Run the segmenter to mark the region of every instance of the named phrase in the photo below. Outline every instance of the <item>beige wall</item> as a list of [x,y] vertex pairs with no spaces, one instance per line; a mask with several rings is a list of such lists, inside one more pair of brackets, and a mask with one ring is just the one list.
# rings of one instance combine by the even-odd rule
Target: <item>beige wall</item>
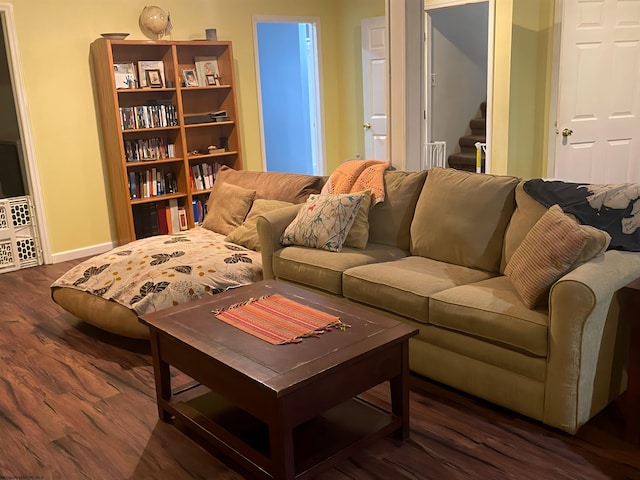
[[513,17],[511,59],[511,88],[509,104],[509,155],[507,173],[524,178],[545,176],[547,153],[547,128],[550,97],[551,56],[552,38],[553,0],[543,0],[535,2],[528,0],[513,0]]
[[[110,220],[109,190],[107,172],[100,146],[100,134],[90,69],[89,44],[103,32],[131,32],[129,39],[144,39],[138,27],[139,14],[148,2],[140,0],[13,0],[18,42],[18,52],[23,76],[38,173],[45,205],[48,235],[52,254],[82,249],[111,242],[115,236]],[[320,18],[327,165],[329,172],[342,160],[361,151],[361,131],[355,127],[361,120],[361,92],[357,92],[360,56],[355,61],[356,48],[353,41],[360,24],[360,18],[384,14],[384,0],[235,0],[165,0],[160,7],[170,12],[173,28],[171,39],[203,39],[205,28],[217,28],[218,38],[232,41],[235,58],[244,163],[247,170],[260,170],[262,166],[253,42],[253,15],[311,16]]]

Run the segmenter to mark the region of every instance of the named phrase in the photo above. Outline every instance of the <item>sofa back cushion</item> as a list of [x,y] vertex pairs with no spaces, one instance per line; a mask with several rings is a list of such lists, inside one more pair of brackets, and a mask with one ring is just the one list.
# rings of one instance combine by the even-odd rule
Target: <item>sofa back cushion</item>
[[416,204],[427,175],[427,171],[411,172],[396,170],[387,170],[384,174],[385,200],[373,206],[369,214],[369,242],[396,247],[408,251],[410,247],[410,228]]
[[411,227],[411,254],[464,266],[498,273],[501,260],[504,234],[515,207],[515,196],[514,191],[519,181],[516,177],[479,174],[451,169],[435,168],[430,170],[416,206],[416,211]]
[[309,195],[313,193],[319,193],[326,181],[326,177],[292,173],[270,172],[259,172],[239,170],[235,170],[227,166],[221,166],[216,176],[216,183],[220,182],[229,183],[248,189],[256,191],[255,199],[279,200],[292,203],[304,203]]

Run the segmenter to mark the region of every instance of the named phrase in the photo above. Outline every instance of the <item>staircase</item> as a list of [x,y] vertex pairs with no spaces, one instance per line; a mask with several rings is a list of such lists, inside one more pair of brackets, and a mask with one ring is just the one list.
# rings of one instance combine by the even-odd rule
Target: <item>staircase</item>
[[[476,171],[476,149],[475,142],[486,143],[486,101],[481,103],[480,107],[481,117],[471,119],[469,124],[472,134],[464,136],[459,139],[460,152],[452,154],[448,156],[448,165],[451,168],[474,172]],[[484,171],[484,154],[482,157],[482,171]]]

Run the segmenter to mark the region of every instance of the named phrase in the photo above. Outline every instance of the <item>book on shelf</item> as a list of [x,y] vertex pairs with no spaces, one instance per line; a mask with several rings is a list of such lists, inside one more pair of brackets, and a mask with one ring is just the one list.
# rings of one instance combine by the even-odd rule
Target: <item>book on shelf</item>
[[136,171],[130,171],[128,175],[129,191],[131,199],[142,198],[147,198],[164,195],[177,192],[177,187],[175,179],[175,175],[171,171],[167,172],[164,168],[157,168],[155,167],[144,170]]
[[178,233],[181,229],[178,200],[176,199],[169,199],[169,206],[171,222],[171,229],[173,233]]
[[134,226],[137,238],[144,238],[160,234],[160,227],[158,213],[158,205],[154,202],[144,203],[133,207]]
[[126,107],[119,107],[120,121],[122,130],[129,130],[151,128],[158,128],[178,126],[176,106],[172,105],[158,104],[160,105],[151,104],[153,105],[142,105]]
[[179,227],[180,231],[187,230],[188,228],[187,214],[186,213],[185,207],[181,206],[178,207],[179,221]]
[[204,218],[204,207],[203,202],[199,199],[197,199],[192,201],[192,205],[194,217],[194,223],[197,224],[201,224]]
[[157,206],[157,210],[159,230],[161,235],[165,235],[169,234],[169,223],[167,220],[167,216],[168,208],[165,204]]
[[160,137],[152,137],[154,138],[143,139],[125,140],[124,143],[125,157],[127,162],[134,162],[165,159],[173,157],[172,153],[175,153],[175,145],[171,144],[167,144],[165,139]]

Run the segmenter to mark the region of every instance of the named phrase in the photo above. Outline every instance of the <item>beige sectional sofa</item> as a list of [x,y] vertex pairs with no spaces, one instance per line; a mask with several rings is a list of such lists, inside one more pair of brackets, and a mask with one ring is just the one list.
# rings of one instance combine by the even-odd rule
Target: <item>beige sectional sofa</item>
[[[515,285],[523,280],[505,270],[514,271],[526,246],[549,210],[525,193],[520,178],[486,175],[437,168],[427,172],[386,171],[384,176],[386,199],[369,211],[369,241],[365,249],[344,247],[340,253],[281,243],[282,233],[296,215],[299,205],[267,213],[257,219],[258,233],[262,247],[264,278],[276,278],[340,297],[418,327],[421,332],[410,342],[410,366],[412,371],[503,406],[554,427],[573,433],[625,389],[628,351],[627,327],[619,319],[619,290],[640,275],[640,253],[607,250],[609,235],[592,227],[576,225],[575,232],[583,241],[568,270],[542,295],[543,303],[527,307]],[[545,248],[544,243],[526,252],[530,257]],[[565,235],[547,241],[563,243]]]

